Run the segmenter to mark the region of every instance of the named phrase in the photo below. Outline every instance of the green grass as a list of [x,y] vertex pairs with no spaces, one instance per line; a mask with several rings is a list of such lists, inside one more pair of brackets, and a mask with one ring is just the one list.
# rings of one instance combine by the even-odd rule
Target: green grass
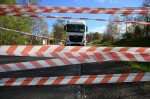
[[[92,43],[94,44],[89,43],[86,45],[93,46],[110,46],[108,47],[112,46],[121,47],[119,46],[128,47],[150,47],[150,38],[142,38],[138,39],[135,39],[121,40],[117,42],[102,42]],[[139,70],[143,72],[150,72],[150,61],[149,63],[147,62],[143,63],[145,62],[122,62],[126,64],[127,64],[132,68],[133,68],[139,72]]]
[[131,68],[135,68],[138,72],[142,71],[140,72],[150,72],[150,63],[148,62],[143,63],[145,62],[125,62],[123,63],[128,64]]
[[94,43],[90,44],[92,43],[87,43],[88,46],[115,46],[111,44],[113,43],[111,42],[99,42],[101,43],[98,42],[96,43]]
[[92,46],[116,46],[120,47],[118,46],[131,47],[150,47],[150,38],[136,38],[138,39],[134,39],[122,40],[115,42],[97,42],[90,44],[92,43],[87,43],[87,45]]
[[150,38],[141,38],[137,39],[133,39],[125,40],[121,40],[117,42],[112,43],[112,45],[117,46],[118,45],[119,46],[123,46],[136,47],[150,47]]

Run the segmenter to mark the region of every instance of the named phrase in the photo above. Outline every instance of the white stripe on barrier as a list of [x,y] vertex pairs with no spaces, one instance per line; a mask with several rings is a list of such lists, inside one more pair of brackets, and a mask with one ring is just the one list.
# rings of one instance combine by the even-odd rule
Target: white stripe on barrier
[[[150,48],[148,47],[90,47],[74,46],[60,46],[56,45],[46,46],[35,46],[37,47],[31,46],[12,46],[14,45],[10,46],[2,45],[0,48],[0,53],[8,54],[9,56],[9,53],[17,52],[19,53],[35,53],[39,51],[40,49],[42,53],[47,52],[114,52],[129,53],[150,53]],[[24,49],[28,49],[28,52],[27,51],[25,52]],[[37,48],[39,49],[36,49]]]
[[53,13],[51,12],[56,13],[82,13],[97,14],[149,14],[150,12],[150,8],[148,7],[131,7],[115,8],[98,8],[82,7],[65,7],[49,6],[37,6],[33,5],[29,6],[21,5],[0,5],[0,9],[1,7],[0,11],[4,11],[19,12],[49,12]]
[[139,24],[150,25],[150,23],[148,22],[140,22],[132,21],[128,21],[114,20],[110,20],[102,19],[98,19],[84,18],[79,18],[71,17],[57,16],[47,15],[43,15],[29,14],[22,14],[8,13],[3,12],[1,13],[0,14],[0,15],[7,16],[14,16],[27,17],[38,17],[51,18],[56,18],[69,19],[74,19],[87,20],[101,21],[105,21],[116,22],[122,22],[126,23]]
[[150,81],[150,72],[145,72],[147,73],[138,73],[122,74],[114,74],[98,75],[92,75],[76,76],[67,76],[51,77],[40,77],[24,78],[0,78],[0,86],[20,86],[37,85],[59,85],[76,84],[92,84],[109,83],[115,83],[132,82],[149,81]]
[[132,82],[137,75],[137,73],[133,73],[129,74],[129,75],[124,82]]
[[[86,55],[88,55],[88,57],[83,56],[76,52],[75,53],[73,52],[68,54],[70,54],[74,55],[66,58],[62,54],[61,56],[61,52],[57,55],[60,55],[56,58],[58,59],[37,60],[39,61],[24,62],[18,63],[6,64],[0,65],[0,67],[3,69],[0,69],[0,72],[15,71],[19,70],[32,69],[43,68],[47,67],[60,66],[69,65],[78,64],[94,62],[109,61],[113,60],[118,61],[131,61],[146,62],[150,62],[150,54],[144,54],[146,53],[141,54],[135,53],[136,54],[131,53],[133,54],[125,53],[115,53],[99,52],[94,53],[90,52],[86,52]],[[22,66],[23,64],[23,68]],[[60,56],[62,57],[59,57]]]

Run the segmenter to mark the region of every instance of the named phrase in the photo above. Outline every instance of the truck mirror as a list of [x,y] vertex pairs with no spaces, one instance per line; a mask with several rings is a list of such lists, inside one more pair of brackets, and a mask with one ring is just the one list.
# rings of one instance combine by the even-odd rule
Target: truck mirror
[[66,30],[67,26],[66,24],[64,27],[64,31],[67,31],[67,28]]
[[88,32],[88,26],[86,26],[86,32]]

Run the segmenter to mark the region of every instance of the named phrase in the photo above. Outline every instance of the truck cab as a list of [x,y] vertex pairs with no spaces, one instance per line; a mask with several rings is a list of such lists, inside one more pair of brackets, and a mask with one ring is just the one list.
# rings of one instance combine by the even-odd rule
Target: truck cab
[[64,29],[66,32],[66,38],[65,45],[68,46],[76,45],[85,46],[86,44],[86,32],[88,31],[88,27],[86,25],[85,21],[70,20],[68,22],[67,20],[67,25],[65,25]]

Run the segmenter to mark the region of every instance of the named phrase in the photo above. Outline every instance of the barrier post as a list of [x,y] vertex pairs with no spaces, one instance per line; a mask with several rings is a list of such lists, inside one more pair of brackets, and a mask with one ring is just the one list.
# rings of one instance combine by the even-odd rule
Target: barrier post
[[[81,85],[77,85],[77,90],[76,88],[77,92],[77,96],[76,99],[82,99],[82,92]],[[82,66],[81,68],[82,64],[78,64],[78,76],[81,76],[82,72],[81,74],[81,70]]]

